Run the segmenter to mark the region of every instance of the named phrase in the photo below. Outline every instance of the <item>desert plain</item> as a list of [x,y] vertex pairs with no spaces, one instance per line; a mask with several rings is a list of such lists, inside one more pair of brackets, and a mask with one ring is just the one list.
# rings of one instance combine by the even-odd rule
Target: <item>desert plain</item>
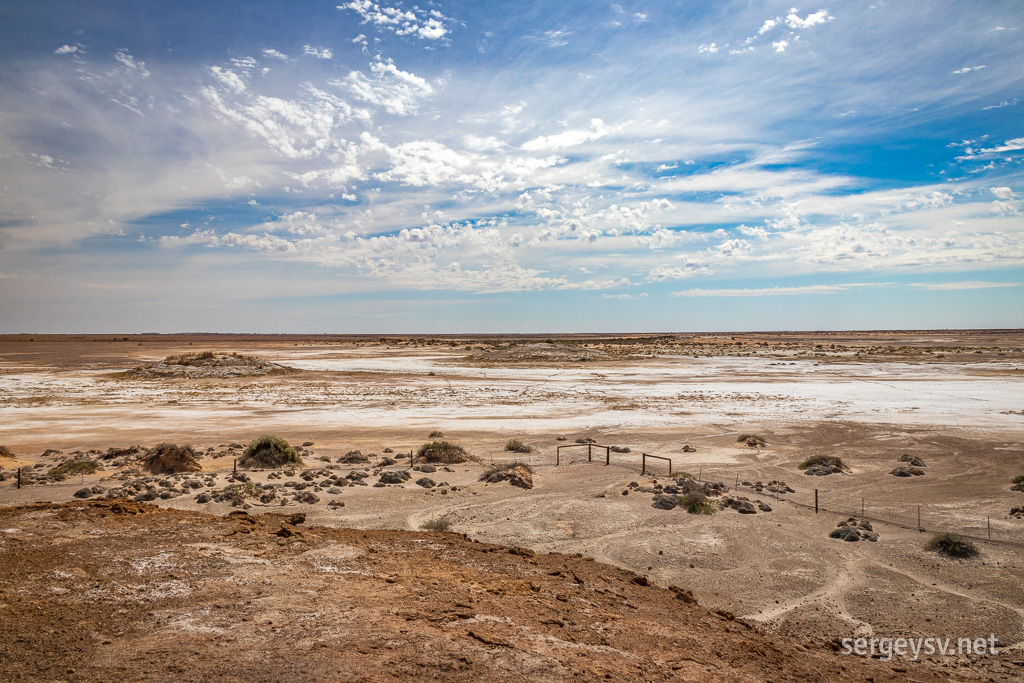
[[[0,468],[0,670],[7,679],[84,680],[165,680],[200,671],[208,680],[333,678],[337,680],[440,679],[619,680],[1019,680],[1024,674],[1024,510],[1024,491],[1010,488],[1024,469],[1024,331],[947,331],[519,336],[9,335],[0,338]],[[998,641],[999,655],[872,658],[839,654],[842,639],[888,637],[987,638]],[[159,371],[163,358],[204,353],[253,357],[283,367],[265,374]],[[304,464],[288,471],[239,467],[246,443],[271,433],[300,448]],[[173,475],[145,472],[141,458],[157,443],[192,444],[203,471]],[[682,478],[708,485],[713,515],[656,505]],[[438,438],[459,444],[474,460],[412,471],[409,455]],[[923,548],[939,532],[953,532],[978,547],[977,557],[956,560]],[[533,488],[480,481],[490,467],[516,461],[532,468]],[[215,495],[239,480],[234,471],[276,495],[239,501]],[[878,540],[844,541],[829,534],[850,517],[867,522]],[[827,476],[808,475],[798,465],[820,455],[839,456],[846,467]],[[98,463],[98,470],[50,480],[45,473],[79,459]],[[922,463],[914,476],[894,476],[912,457]],[[385,473],[406,471],[394,484],[374,486]],[[440,518],[455,534],[421,530]],[[528,454],[505,451],[512,438],[530,447]],[[366,485],[334,485],[351,472]]]

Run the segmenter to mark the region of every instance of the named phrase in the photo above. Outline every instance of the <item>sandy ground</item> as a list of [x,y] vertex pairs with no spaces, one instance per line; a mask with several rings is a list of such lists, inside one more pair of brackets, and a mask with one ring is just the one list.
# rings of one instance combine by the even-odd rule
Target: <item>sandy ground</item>
[[[359,529],[417,529],[424,520],[442,515],[470,538],[546,552],[576,553],[691,590],[702,604],[741,616],[765,631],[819,642],[859,636],[997,637],[1009,661],[1024,659],[1024,520],[1008,516],[1011,507],[1024,504],[1024,493],[1010,491],[1010,479],[1024,471],[1024,335],[935,333],[875,336],[742,338],[755,351],[738,351],[733,337],[685,341],[685,345],[646,340],[607,349],[620,354],[604,362],[481,363],[478,339],[423,345],[410,340],[366,341],[199,339],[0,341],[0,441],[14,453],[0,468],[55,464],[42,450],[82,451],[170,441],[209,449],[275,432],[295,443],[312,441],[312,467],[356,449],[380,455],[386,447],[408,454],[438,429],[482,459],[433,476],[449,487],[348,487],[314,505],[253,505],[251,513],[303,510],[312,524]],[[651,508],[651,494],[621,493],[631,484],[670,483],[662,461],[641,477],[640,452],[671,457],[674,469],[735,488],[737,483],[784,479],[796,492],[778,496],[740,486],[734,493],[770,504],[773,511],[746,516],[727,509],[709,517]],[[173,354],[206,349],[252,354],[302,371],[284,376],[190,380],[125,378],[120,371]],[[502,445],[515,436],[534,446],[535,489],[477,482],[484,466],[507,457]],[[110,469],[63,483],[17,489],[0,481],[0,505],[67,500],[84,485],[116,482]],[[949,560],[922,549],[934,530],[969,535],[982,551],[979,559]],[[827,536],[840,520],[863,513],[880,537],[878,542],[845,543]],[[588,464],[585,449],[563,450],[561,466],[554,467],[555,449],[580,437],[632,449],[603,465],[603,453]],[[839,454],[852,468],[847,474],[810,478],[795,468],[802,459],[817,454]],[[925,476],[899,479],[888,474],[905,452],[926,460]],[[163,507],[227,514],[227,504],[197,504],[192,495],[155,502]],[[203,457],[202,464],[224,487],[233,457]],[[958,676],[989,671],[983,659],[961,661]],[[769,444],[756,450],[736,442],[739,433],[757,433]],[[344,500],[343,508],[328,509],[331,499]],[[821,512],[813,513],[816,488]]]

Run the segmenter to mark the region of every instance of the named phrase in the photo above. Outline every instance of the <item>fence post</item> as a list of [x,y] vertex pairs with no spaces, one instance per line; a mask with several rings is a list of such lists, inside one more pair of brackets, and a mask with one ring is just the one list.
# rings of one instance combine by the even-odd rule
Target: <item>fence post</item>
[[818,514],[819,510],[819,498],[818,489],[815,489],[815,513]]
[[699,467],[699,472],[697,480],[699,484],[701,482],[702,474],[702,466]]
[[991,539],[991,524],[990,517],[987,517],[987,524],[988,538]]
[[642,453],[642,473],[641,471],[642,477],[645,473],[646,469],[646,453]]
[[237,459],[233,459],[233,473],[237,473]]
[[921,526],[921,508],[919,504],[917,508],[918,524],[918,528],[919,532],[923,530]]
[[739,474],[737,473],[736,477],[736,481],[734,487],[734,489],[738,489],[738,484]]
[[20,466],[17,471],[17,488],[20,489],[22,485],[22,469]]
[[862,497],[862,501],[861,512],[862,518],[865,514],[865,510],[864,497]]
[[588,462],[592,462],[592,444],[588,444]]

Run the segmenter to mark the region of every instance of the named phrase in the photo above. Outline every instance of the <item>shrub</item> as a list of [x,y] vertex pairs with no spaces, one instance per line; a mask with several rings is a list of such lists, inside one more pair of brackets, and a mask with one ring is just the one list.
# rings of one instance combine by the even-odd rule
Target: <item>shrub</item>
[[474,459],[465,449],[458,445],[445,441],[432,441],[421,446],[416,453],[416,457],[431,463],[444,463],[449,464],[465,462],[470,459]]
[[247,466],[276,468],[291,464],[302,465],[303,462],[293,447],[289,445],[287,441],[275,435],[263,435],[253,440],[246,448],[241,459],[241,464]]
[[972,543],[963,539],[956,534],[948,533],[939,533],[934,536],[928,541],[924,545],[925,550],[932,551],[952,557],[959,558],[969,558],[979,555],[979,551],[976,546]]
[[443,438],[445,436],[443,432],[439,430],[433,430],[428,436],[428,438],[435,439],[439,438]]
[[13,457],[14,454],[9,450],[6,446],[0,445],[0,457]]
[[432,531],[447,532],[451,530],[451,523],[443,516],[439,517],[432,517],[428,520],[420,524],[420,529],[423,530]]
[[848,469],[843,460],[839,456],[819,455],[815,455],[807,458],[798,465],[798,469],[805,470],[813,466],[819,465],[834,466],[844,469]]
[[102,468],[98,463],[92,460],[82,459],[76,459],[67,461],[49,470],[48,476],[55,478],[62,479],[69,476],[91,474]]
[[257,484],[250,482],[243,482],[229,485],[217,493],[215,499],[219,502],[226,502],[236,506],[244,504],[245,500],[258,497],[262,495],[263,491],[262,487]]
[[689,514],[697,514],[712,515],[718,510],[709,502],[704,494],[700,492],[693,492],[678,497],[678,504],[686,509]]
[[[1013,478],[1011,481],[1012,484],[1017,484],[1024,483],[1024,473]],[[4,450],[6,450],[1,447],[0,448],[0,453]]]
[[534,448],[518,439],[511,439],[505,444],[504,450],[508,452],[523,453],[529,454],[533,452]]

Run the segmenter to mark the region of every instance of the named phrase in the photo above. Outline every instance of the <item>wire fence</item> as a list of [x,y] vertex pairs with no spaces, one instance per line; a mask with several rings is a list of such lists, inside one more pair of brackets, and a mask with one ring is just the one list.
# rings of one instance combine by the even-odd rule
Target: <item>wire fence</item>
[[[638,453],[613,457],[614,464],[636,468],[642,476],[663,477],[691,474],[698,482],[721,481],[738,494],[752,494],[763,499],[805,510],[808,514],[825,513],[857,518],[910,530],[932,533],[951,533],[969,539],[1024,548],[1024,519],[1011,517],[1008,513],[1001,516],[965,513],[963,500],[938,503],[901,502],[888,493],[884,500],[867,495],[815,488],[818,477],[803,476],[786,483],[795,491],[769,491],[766,486],[759,491],[743,482],[755,482],[772,476],[765,472],[753,473],[716,467],[705,469],[703,465],[690,466],[685,474],[670,458]],[[653,457],[669,462],[658,469]],[[580,458],[573,458],[570,463],[588,462]],[[561,464],[568,464],[563,456]]]

